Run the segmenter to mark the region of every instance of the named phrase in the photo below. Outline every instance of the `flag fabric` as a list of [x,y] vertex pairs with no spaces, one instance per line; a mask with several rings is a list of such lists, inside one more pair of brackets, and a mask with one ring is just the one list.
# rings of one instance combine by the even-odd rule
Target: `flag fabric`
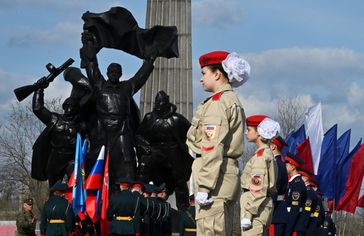
[[74,177],[73,179],[74,181],[72,195],[72,208],[73,210],[75,215],[77,215],[79,211],[83,213],[86,209],[86,195],[87,197],[85,186],[85,169],[84,171],[85,163],[85,159],[87,147],[87,144],[86,139],[82,145],[81,135],[77,132],[76,148],[74,168],[74,172],[73,173]]
[[306,140],[297,146],[297,154],[305,163],[302,165],[302,169],[303,168],[313,173],[314,173],[314,171],[312,157],[309,138],[306,139]]
[[361,145],[361,138],[358,143],[356,145],[347,156],[341,159],[337,166],[337,181],[336,190],[336,205],[338,205],[340,200],[343,196],[345,193],[346,183],[349,175],[350,165],[353,157],[357,152],[359,149]]
[[109,165],[109,152],[107,152],[105,163],[104,172],[103,183],[102,187],[101,202],[102,202],[101,209],[100,221],[101,235],[108,235],[108,221],[106,215],[107,210],[109,201],[109,175],[108,171]]
[[363,208],[364,208],[364,195],[362,195],[358,201],[358,205],[356,206]]
[[322,116],[321,103],[318,103],[318,104],[309,108],[306,114],[306,127],[307,125],[306,133],[310,140],[311,149],[314,168],[314,173],[317,174],[318,169],[320,161],[321,153],[321,148],[324,135],[323,128],[322,120]]
[[96,46],[99,51],[102,47],[118,49],[143,59],[147,59],[157,52],[158,56],[170,58],[179,56],[178,49],[178,41],[177,26],[155,26],[150,29],[145,29],[139,28],[137,22],[131,13],[126,9],[122,7],[112,7],[110,10],[102,13],[95,13],[87,12],[83,14],[82,18],[84,21],[83,29],[92,33],[96,39]]
[[336,124],[328,130],[324,135],[324,138],[322,144],[320,161],[316,179],[319,184],[319,192],[325,197],[331,199],[335,199],[336,171],[336,166],[337,144],[337,124]]
[[351,163],[350,168],[348,179],[346,183],[346,190],[344,195],[340,200],[337,210],[343,210],[349,212],[354,213],[357,205],[358,205],[358,201],[360,190],[362,183],[364,172],[364,145],[361,145],[359,149],[352,159]]
[[103,182],[104,160],[105,148],[103,145],[102,147],[99,154],[95,164],[92,169],[86,181],[87,198],[86,201],[86,211],[91,220],[95,223],[99,220],[100,213],[101,193]]
[[303,124],[300,128],[295,131],[290,133],[285,140],[285,141],[287,144],[287,146],[283,148],[281,152],[283,156],[286,156],[288,151],[289,152],[295,154],[297,154],[297,145],[305,141],[306,137],[305,128]]
[[337,141],[337,156],[336,165],[338,165],[341,160],[346,157],[349,153],[350,143],[351,129],[349,129],[343,134],[341,136]]

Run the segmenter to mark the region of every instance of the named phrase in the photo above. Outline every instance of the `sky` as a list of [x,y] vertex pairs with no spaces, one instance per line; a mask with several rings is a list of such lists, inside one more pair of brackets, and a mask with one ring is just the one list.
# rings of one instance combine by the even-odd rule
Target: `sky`
[[[328,130],[332,125],[338,124],[338,136],[352,128],[351,147],[364,135],[364,30],[364,1],[356,0],[343,1],[323,0],[319,1],[311,0],[304,1],[290,0],[275,1],[271,0],[192,0],[192,48],[194,97],[193,98],[194,107],[209,95],[203,92],[199,82],[201,72],[198,63],[199,56],[210,51],[221,50],[237,52],[250,63],[252,70],[250,80],[236,90],[243,105],[246,115],[263,114],[275,117],[277,100],[282,97],[291,98],[297,97],[310,106],[322,102],[324,130]],[[12,104],[17,104],[13,92],[14,88],[33,83],[39,78],[48,74],[45,65],[50,62],[57,67],[70,57],[75,60],[74,66],[79,66],[79,50],[81,46],[80,35],[83,23],[81,16],[85,11],[102,12],[109,10],[113,6],[123,6],[132,12],[140,27],[145,27],[146,0],[103,1],[99,0],[65,0],[61,1],[39,0],[0,0],[0,53],[0,123],[4,122]],[[105,74],[107,65],[111,62],[117,62],[123,65],[124,78],[130,78],[143,62],[139,59],[116,50],[103,49],[98,56],[101,70]],[[61,97],[66,98],[70,92],[70,85],[60,75],[45,91],[46,98]]]

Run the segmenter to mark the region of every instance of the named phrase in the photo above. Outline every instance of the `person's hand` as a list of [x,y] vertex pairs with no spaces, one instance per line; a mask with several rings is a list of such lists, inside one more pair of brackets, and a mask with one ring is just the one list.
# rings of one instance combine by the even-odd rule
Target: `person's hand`
[[40,88],[44,89],[48,87],[49,86],[49,82],[48,82],[46,77],[43,77],[39,79],[34,85]]
[[241,228],[244,229],[251,227],[251,223],[252,224],[250,219],[246,218],[243,218],[241,221]]
[[204,192],[198,192],[196,195],[195,199],[200,206],[205,206],[209,205],[213,203],[213,200],[210,198],[208,198],[208,193]]

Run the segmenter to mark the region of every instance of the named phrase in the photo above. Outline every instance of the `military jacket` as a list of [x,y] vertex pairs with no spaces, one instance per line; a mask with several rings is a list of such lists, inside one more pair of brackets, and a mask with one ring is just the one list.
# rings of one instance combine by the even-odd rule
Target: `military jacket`
[[134,222],[140,220],[138,213],[139,201],[138,197],[128,190],[123,190],[114,194],[113,194],[110,200],[106,215],[108,220],[110,221],[109,226],[109,234],[119,234],[121,235],[134,234],[138,232],[138,223]]
[[52,195],[44,205],[42,210],[40,226],[41,233],[45,233],[46,236],[53,236],[66,235],[72,232],[74,225],[75,218],[72,209],[72,207],[66,199],[62,197],[58,196]]
[[225,84],[218,89],[216,93],[201,103],[198,107],[187,134],[187,145],[193,152],[200,156],[200,168],[196,172],[196,192],[211,192],[215,187],[222,168],[223,158],[229,158],[236,159],[242,155],[244,147],[243,142],[243,135],[245,115],[240,102],[237,96],[233,91],[230,84]]
[[30,236],[35,236],[36,223],[35,219],[33,223],[33,220],[34,216],[32,212],[23,210],[19,212],[16,217],[17,235],[21,236],[25,235]]
[[196,236],[196,227],[195,214],[196,210],[195,206],[190,206],[184,211],[180,211],[180,224],[179,228],[180,236]]
[[299,217],[296,228],[296,231],[301,232],[307,232],[310,222],[311,219],[313,219],[314,213],[316,209],[317,203],[317,196],[315,191],[310,186],[306,186],[306,190],[307,190],[306,194],[306,198],[303,208],[302,206],[302,211]]
[[[273,153],[267,145],[263,145],[263,146],[256,151],[256,152],[249,160],[246,164],[243,172],[241,178],[241,186],[244,192],[241,196],[241,202],[246,203],[241,205],[241,217],[244,218],[252,219],[252,217],[258,215],[262,209],[263,205],[268,203],[272,194],[276,193],[276,188],[277,168],[276,163],[274,160]],[[272,203],[270,201],[270,207],[272,207]]]
[[298,224],[299,217],[302,212],[304,205],[306,201],[306,187],[302,179],[301,180],[301,175],[292,176],[289,182],[287,191],[285,195],[285,200],[283,205],[286,209],[286,230],[285,235],[291,235],[295,231],[301,229],[301,225]]

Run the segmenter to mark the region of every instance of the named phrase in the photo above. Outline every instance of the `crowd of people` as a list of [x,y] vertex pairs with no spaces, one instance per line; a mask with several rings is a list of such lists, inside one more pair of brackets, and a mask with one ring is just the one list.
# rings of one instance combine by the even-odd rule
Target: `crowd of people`
[[[221,51],[215,51],[202,55],[199,60],[202,74],[200,81],[204,90],[212,94],[199,105],[186,135],[186,143],[194,158],[191,178],[193,189],[189,190],[195,194],[189,200],[189,206],[179,207],[179,227],[180,235],[233,235],[233,227],[235,206],[240,203],[240,217],[241,235],[335,235],[335,228],[329,212],[317,190],[317,184],[312,173],[302,168],[303,161],[299,156],[289,153],[285,156],[281,156],[281,149],[286,145],[283,138],[279,136],[280,124],[266,115],[256,115],[247,117],[237,95],[233,89],[242,85],[249,79],[250,65],[236,53]],[[171,217],[172,209],[167,200],[169,193],[165,185],[157,186],[136,181],[133,174],[117,178],[118,174],[113,176],[110,183],[119,186],[112,189],[107,212],[109,223],[109,235],[172,235]],[[99,230],[97,224],[93,224],[89,219],[73,214],[71,205],[64,197],[69,187],[59,181],[50,188],[51,194],[43,208],[40,224],[41,233],[45,235],[68,235],[74,232],[80,235],[96,235]],[[243,170],[239,169],[238,160],[244,152],[244,131],[246,140],[256,145],[256,151],[248,160]],[[95,71],[99,74],[96,61],[93,68],[88,70],[88,76],[94,78],[101,76],[91,75]],[[119,165],[124,167],[122,162],[111,166],[117,174]],[[29,222],[34,225],[35,218]],[[122,72],[118,71],[117,80]],[[145,83],[145,78],[138,89]],[[22,232],[20,226],[17,232]],[[128,141],[122,138],[123,143]]]

